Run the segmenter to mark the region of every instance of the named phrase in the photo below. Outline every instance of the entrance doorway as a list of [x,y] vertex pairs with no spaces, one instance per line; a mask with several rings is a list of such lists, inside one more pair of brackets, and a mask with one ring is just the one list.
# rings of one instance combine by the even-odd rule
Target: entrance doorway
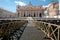
[[39,17],[42,17],[42,14],[40,12]]

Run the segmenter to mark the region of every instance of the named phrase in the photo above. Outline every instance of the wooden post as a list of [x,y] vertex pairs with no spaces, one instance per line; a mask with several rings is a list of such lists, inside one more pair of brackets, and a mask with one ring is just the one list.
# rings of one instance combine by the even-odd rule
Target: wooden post
[[60,40],[60,26],[58,26],[58,40]]
[[48,38],[50,35],[50,28],[51,26],[49,22],[48,27],[49,27],[48,30]]

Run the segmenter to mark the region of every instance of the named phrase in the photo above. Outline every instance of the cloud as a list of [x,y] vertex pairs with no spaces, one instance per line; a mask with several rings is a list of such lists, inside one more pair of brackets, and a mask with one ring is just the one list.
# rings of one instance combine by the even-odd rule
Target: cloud
[[50,6],[52,4],[47,4],[49,5],[43,6],[45,8]]
[[24,6],[26,5],[26,3],[19,1],[14,1],[17,5]]

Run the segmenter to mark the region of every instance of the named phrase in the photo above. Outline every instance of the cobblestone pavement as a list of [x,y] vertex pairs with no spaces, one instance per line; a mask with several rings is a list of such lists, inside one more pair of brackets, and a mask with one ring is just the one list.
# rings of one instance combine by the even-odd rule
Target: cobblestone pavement
[[34,26],[32,22],[29,22],[22,35],[20,39],[21,40],[50,40],[48,39],[44,39],[44,33],[40,30],[38,30],[35,26],[35,24]]

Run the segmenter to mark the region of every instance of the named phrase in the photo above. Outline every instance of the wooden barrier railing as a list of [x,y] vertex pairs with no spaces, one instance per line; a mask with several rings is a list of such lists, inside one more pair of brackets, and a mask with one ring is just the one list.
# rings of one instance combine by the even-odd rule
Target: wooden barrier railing
[[46,36],[52,39],[53,40],[60,40],[60,25],[53,24],[40,21],[41,22],[37,21],[32,21],[37,27],[38,28],[42,30],[45,34],[45,36]]
[[18,21],[14,22],[4,23],[0,24],[0,37],[7,38],[9,37],[10,33],[14,32],[16,30],[21,28],[19,27],[22,27],[25,23],[25,21]]

